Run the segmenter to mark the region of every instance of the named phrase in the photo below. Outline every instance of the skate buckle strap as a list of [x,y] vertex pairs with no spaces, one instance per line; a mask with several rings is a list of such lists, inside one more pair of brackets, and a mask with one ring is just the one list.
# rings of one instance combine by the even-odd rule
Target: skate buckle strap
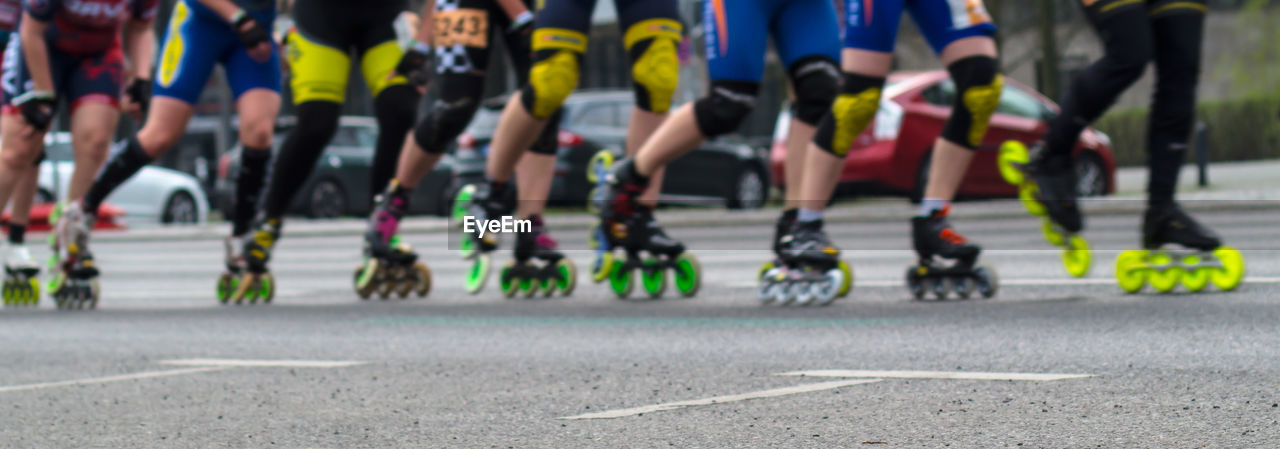
[[939,237],[943,240],[953,245],[957,245],[964,244],[967,240],[964,236],[950,228],[945,228],[939,233]]
[[537,246],[547,249],[552,250],[556,249],[557,241],[552,237],[548,234],[538,234],[535,239],[535,242]]

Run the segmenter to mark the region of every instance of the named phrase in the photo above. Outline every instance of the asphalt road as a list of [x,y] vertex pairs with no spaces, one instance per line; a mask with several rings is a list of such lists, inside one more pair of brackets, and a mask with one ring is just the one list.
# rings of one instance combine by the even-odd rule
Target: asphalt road
[[[689,243],[702,262],[705,284],[697,299],[621,302],[604,287],[582,280],[572,298],[507,301],[493,288],[476,297],[462,292],[463,262],[448,250],[443,234],[408,235],[435,272],[435,289],[427,299],[359,301],[349,285],[360,247],[356,237],[285,237],[273,265],[281,290],[272,306],[219,306],[213,299],[213,282],[221,267],[221,243],[213,240],[99,241],[93,246],[105,274],[99,310],[60,313],[46,297],[38,310],[0,309],[0,447],[1150,447],[1275,447],[1280,436],[1280,244],[1276,236],[1277,211],[1234,211],[1200,215],[1245,253],[1250,280],[1235,292],[1125,295],[1110,280],[1116,251],[1137,243],[1137,216],[1093,217],[1088,235],[1097,250],[1094,272],[1087,279],[1069,280],[1030,218],[965,219],[959,229],[988,248],[983,261],[998,268],[1003,282],[997,299],[960,301],[912,301],[900,281],[912,260],[905,222],[837,223],[829,227],[856,268],[854,295],[825,308],[760,306],[754,299],[753,279],[772,229],[762,226],[671,228],[669,233]],[[565,248],[583,248],[582,231],[558,233]],[[591,253],[570,251],[583,272]]]

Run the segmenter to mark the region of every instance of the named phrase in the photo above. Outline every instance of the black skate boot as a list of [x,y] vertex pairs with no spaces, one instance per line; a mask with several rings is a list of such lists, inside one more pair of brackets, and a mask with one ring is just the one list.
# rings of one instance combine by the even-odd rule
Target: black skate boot
[[237,305],[242,305],[246,297],[252,305],[260,300],[265,303],[270,303],[274,297],[274,279],[269,270],[268,264],[273,249],[280,235],[282,223],[279,218],[260,218],[250,238],[245,241],[242,253],[245,268],[232,297],[232,302]]
[[376,291],[382,299],[387,299],[394,293],[402,299],[407,298],[411,292],[416,292],[419,297],[425,297],[431,288],[431,274],[426,265],[418,262],[418,256],[407,243],[403,243],[397,233],[399,223],[408,209],[408,191],[400,187],[398,181],[393,180],[385,192],[377,197],[375,209],[371,216],[365,233],[361,265],[357,267],[353,279],[355,291],[363,299],[369,299]]
[[535,214],[528,218],[531,228],[526,232],[518,232],[513,253],[514,261],[508,263],[499,271],[499,283],[504,295],[510,298],[519,292],[527,298],[535,296],[539,292],[548,297],[558,291],[564,296],[570,296],[576,285],[576,265],[556,249],[557,244],[547,231],[541,216]]
[[[649,180],[636,172],[633,158],[616,163],[608,176],[604,204],[599,205],[600,225],[604,237],[600,243],[603,251],[597,262],[596,279],[609,279],[610,287],[619,298],[626,299],[635,286],[632,271],[639,271],[641,283],[650,298],[659,298],[665,292],[668,268],[672,272],[677,290],[684,298],[695,295],[700,286],[700,266],[695,257],[685,251],[684,244],[669,237],[657,222],[650,207],[640,205],[637,200],[647,188]],[[613,248],[622,248],[625,255],[623,261],[616,260]]]
[[998,279],[993,269],[980,265],[975,265],[981,250],[979,246],[970,242],[962,235],[954,230],[946,219],[950,208],[933,211],[929,217],[913,217],[912,222],[913,243],[918,256],[918,264],[908,268],[906,276],[908,288],[917,299],[921,299],[930,291],[939,299],[946,299],[950,291],[954,291],[961,298],[968,298],[975,290],[985,298],[994,296],[998,288]]
[[56,223],[53,249],[58,258],[56,273],[49,289],[59,309],[95,309],[100,295],[99,272],[89,248],[90,231],[95,226],[96,218],[94,214],[84,212],[78,202],[68,204]]
[[1116,272],[1117,280],[1122,289],[1130,293],[1139,292],[1147,282],[1157,291],[1163,293],[1173,291],[1180,282],[1191,292],[1201,291],[1211,282],[1220,289],[1226,291],[1234,290],[1242,282],[1245,272],[1245,264],[1242,254],[1236,249],[1223,246],[1220,237],[1213,231],[1198,222],[1174,202],[1149,206],[1144,216],[1142,235],[1143,250],[1128,250],[1121,252],[1116,261]]

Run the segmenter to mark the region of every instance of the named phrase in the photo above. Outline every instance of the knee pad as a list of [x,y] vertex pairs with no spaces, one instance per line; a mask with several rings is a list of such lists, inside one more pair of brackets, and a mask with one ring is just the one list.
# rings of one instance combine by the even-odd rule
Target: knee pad
[[655,18],[641,21],[629,26],[624,35],[624,45],[632,62],[632,76],[636,98],[636,106],[644,110],[660,114],[668,111],[677,86],[679,71],[677,47],[681,38],[682,26],[679,21],[663,18]]
[[754,107],[760,84],[753,82],[729,81],[712,81],[709,95],[696,101],[694,105],[694,111],[697,124],[700,130],[705,137],[709,138],[730,132],[736,129],[740,124],[750,113]]
[[521,96],[522,104],[529,113],[540,120],[545,120],[555,112],[576,87],[579,78],[582,56],[586,51],[588,38],[585,34],[573,30],[558,28],[541,28],[534,31],[532,47],[534,54],[534,62],[529,72],[528,82],[522,89]]
[[457,137],[468,125],[478,107],[478,99],[471,97],[462,97],[449,102],[442,99],[435,102],[427,116],[414,127],[413,135],[415,142],[421,149],[430,154],[440,154],[445,151],[449,141]]
[[836,66],[835,62],[825,57],[812,57],[798,61],[792,65],[790,72],[795,97],[792,106],[792,115],[801,122],[816,126],[831,106],[837,94],[840,70]]
[[952,113],[942,133],[944,139],[972,150],[979,145],[986,132],[992,115],[998,106],[1003,84],[1003,79],[999,72],[998,63],[995,59],[987,56],[973,56],[954,62],[948,68],[957,92]]
[[874,118],[878,110],[885,78],[881,77],[871,77],[852,73],[844,72],[839,94],[831,104],[830,112],[820,120],[813,142],[820,148],[839,157],[844,157],[850,150],[856,137],[861,134]]

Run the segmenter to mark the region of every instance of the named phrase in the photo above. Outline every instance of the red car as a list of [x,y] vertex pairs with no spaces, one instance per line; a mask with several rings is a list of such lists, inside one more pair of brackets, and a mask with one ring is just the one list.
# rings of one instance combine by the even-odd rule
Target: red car
[[[49,218],[55,206],[53,202],[42,202],[33,205],[29,217],[27,230],[31,232],[43,232],[52,230],[53,224],[49,222]],[[125,227],[123,220],[124,213],[122,209],[112,205],[103,203],[100,207],[98,217],[93,228],[99,230],[106,229],[121,229]],[[4,210],[0,217],[0,223],[9,224],[11,210]],[[3,230],[7,234],[7,225]]]
[[[916,202],[921,197],[927,176],[931,150],[951,112],[955,89],[946,71],[900,72],[890,76],[874,121],[856,139],[845,161],[840,180],[841,185],[862,192],[906,193]],[[1041,139],[1048,129],[1048,119],[1058,112],[1058,106],[1032,89],[1006,77],[999,106],[991,121],[989,129],[957,194],[967,197],[1011,197],[1017,194],[1016,188],[1004,181],[998,170],[996,161],[1000,144],[1008,140],[1017,140],[1029,144]],[[1109,138],[1095,129],[1087,128],[1074,151],[1080,196],[1095,196],[1113,193],[1115,188],[1115,162]],[[774,184],[782,189],[786,187],[784,164],[787,149],[783,143],[791,117],[785,107],[777,122],[770,158]]]

